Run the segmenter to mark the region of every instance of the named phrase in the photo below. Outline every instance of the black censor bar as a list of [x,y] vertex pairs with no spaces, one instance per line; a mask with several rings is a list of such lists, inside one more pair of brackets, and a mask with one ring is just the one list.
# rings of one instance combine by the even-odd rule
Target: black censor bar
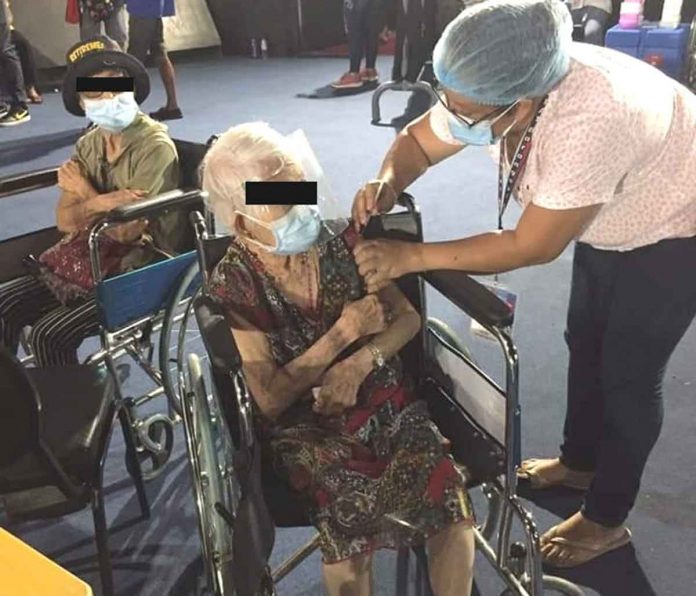
[[134,91],[135,87],[133,77],[78,77],[76,80],[76,90],[78,93],[85,92],[125,92]]
[[245,183],[246,199],[246,205],[316,205],[318,198],[317,182],[300,181],[294,182],[285,181],[269,182],[250,181]]

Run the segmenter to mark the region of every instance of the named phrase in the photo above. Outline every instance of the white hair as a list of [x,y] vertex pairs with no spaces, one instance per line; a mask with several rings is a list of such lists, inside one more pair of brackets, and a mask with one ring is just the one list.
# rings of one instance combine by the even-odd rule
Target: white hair
[[286,138],[264,122],[251,122],[232,127],[222,134],[208,152],[202,163],[202,187],[208,194],[207,204],[219,221],[232,231],[237,211],[253,215],[264,206],[245,205],[244,183],[250,181],[263,181],[271,179],[290,166],[299,166],[290,151]]

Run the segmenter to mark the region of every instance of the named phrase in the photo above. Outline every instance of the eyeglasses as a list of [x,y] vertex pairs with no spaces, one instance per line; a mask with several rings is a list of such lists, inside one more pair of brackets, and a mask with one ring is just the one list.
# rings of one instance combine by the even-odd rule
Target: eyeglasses
[[501,106],[494,109],[486,115],[475,120],[465,116],[459,113],[454,109],[450,107],[448,97],[442,92],[436,91],[437,98],[447,111],[463,124],[469,128],[471,128],[482,122],[490,120],[492,125],[496,122],[511,110],[519,102],[515,102],[506,106]]

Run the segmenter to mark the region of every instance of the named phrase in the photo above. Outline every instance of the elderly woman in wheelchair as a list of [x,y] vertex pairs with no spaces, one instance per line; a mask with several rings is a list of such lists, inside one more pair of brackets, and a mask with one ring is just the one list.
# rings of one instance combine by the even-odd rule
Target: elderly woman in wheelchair
[[[177,187],[179,178],[177,152],[163,125],[156,123],[140,112],[138,104],[145,100],[149,92],[149,79],[142,63],[122,52],[110,39],[98,37],[73,46],[67,56],[68,68],[63,90],[65,108],[74,115],[87,116],[96,126],[78,140],[74,155],[58,172],[58,182],[61,192],[56,212],[57,227],[65,235],[58,243],[27,263],[34,272],[0,286],[0,343],[16,352],[24,328],[30,325],[29,348],[38,366],[77,364],[77,349],[84,338],[97,333],[100,329],[88,243],[89,230],[95,222],[112,209]],[[167,238],[173,230],[166,227],[175,223],[170,216],[166,222],[160,218],[153,222],[137,221],[111,228],[100,244],[102,272],[108,275],[120,273],[140,266],[154,259],[162,248],[167,249]]]
[[259,436],[279,475],[302,497],[320,536],[325,583],[330,595],[363,595],[371,592],[371,558],[374,550],[426,543],[429,549],[431,581],[436,595],[467,595],[471,585],[474,547],[472,508],[465,488],[466,474],[447,453],[446,443],[415,393],[397,354],[418,332],[421,318],[395,284],[374,295],[367,295],[351,253],[358,239],[352,226],[321,216],[326,201],[320,198],[318,207],[292,204],[291,197],[275,197],[263,206],[244,199],[246,181],[289,182],[303,180],[305,171],[296,144],[263,123],[234,126],[217,141],[204,160],[203,185],[217,220],[229,228],[233,236],[229,249],[210,276],[210,294],[223,308],[242,359],[244,373],[255,402]]

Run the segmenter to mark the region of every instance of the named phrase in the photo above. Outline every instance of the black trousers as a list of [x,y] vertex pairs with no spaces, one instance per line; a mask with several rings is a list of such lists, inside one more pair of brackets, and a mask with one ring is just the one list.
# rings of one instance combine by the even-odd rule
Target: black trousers
[[16,29],[11,32],[11,39],[14,44],[20,59],[25,88],[35,87],[38,81],[37,70],[34,52],[28,40]]
[[374,70],[378,53],[379,35],[383,27],[385,19],[384,9],[382,0],[344,0],[344,15],[348,36],[350,63],[350,72],[358,72],[364,56],[367,68]]
[[19,56],[12,39],[11,32],[8,23],[7,7],[4,1],[0,1],[0,36],[0,84],[4,93],[0,94],[9,98],[10,107],[24,105],[26,99],[21,64]]
[[90,298],[75,307],[63,306],[44,285],[31,276],[24,276],[0,285],[0,343],[16,354],[21,333],[24,327],[32,325],[29,343],[37,365],[42,367],[78,364],[77,350],[84,339],[97,334],[100,328],[98,312],[95,298]]
[[667,240],[628,252],[603,251],[579,242],[575,250],[566,336],[570,357],[569,362],[566,416],[561,461],[571,469],[595,472],[595,477],[583,505],[583,513],[589,519],[606,526],[617,526],[623,523],[635,502],[646,461],[659,435],[663,417],[662,381],[669,358],[696,315],[696,238]]

